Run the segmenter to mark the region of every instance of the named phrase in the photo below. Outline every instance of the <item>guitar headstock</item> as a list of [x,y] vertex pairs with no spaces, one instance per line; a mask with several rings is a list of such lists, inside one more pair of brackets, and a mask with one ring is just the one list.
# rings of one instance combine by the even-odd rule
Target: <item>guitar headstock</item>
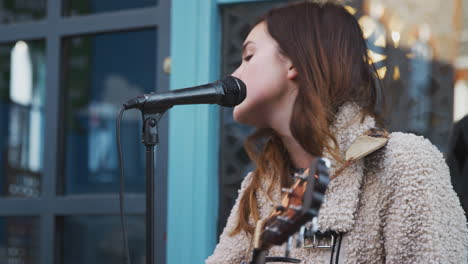
[[295,177],[293,186],[288,189],[283,189],[284,195],[281,203],[268,218],[261,220],[257,223],[257,227],[254,238],[254,248],[267,249],[275,245],[280,245],[287,241],[288,238],[300,229],[300,227],[317,216],[324,199],[325,192],[328,186],[329,180],[329,175],[328,171],[330,166],[330,162],[322,158],[314,158],[309,168],[301,175]]

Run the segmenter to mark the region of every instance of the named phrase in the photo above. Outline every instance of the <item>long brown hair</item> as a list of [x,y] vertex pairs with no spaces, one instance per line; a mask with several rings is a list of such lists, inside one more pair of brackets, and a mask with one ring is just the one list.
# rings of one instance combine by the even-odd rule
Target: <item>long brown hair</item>
[[[290,4],[272,9],[258,19],[254,26],[262,22],[266,22],[268,32],[278,44],[280,54],[289,58],[298,72],[297,82],[299,90],[294,104],[290,126],[292,134],[305,151],[314,156],[321,156],[325,151],[339,162],[343,161],[339,154],[339,147],[331,128],[339,107],[348,102],[354,102],[362,108],[362,121],[367,115],[378,118],[375,110],[377,97],[376,71],[367,54],[367,46],[360,27],[355,18],[343,6],[333,3],[318,3],[309,1]],[[237,225],[230,234],[234,235],[242,231],[252,234],[255,226],[248,222],[250,218],[254,223],[260,218],[256,196],[256,192],[265,180],[270,184],[267,193],[273,188],[275,182],[279,182],[282,188],[291,185],[292,162],[286,149],[278,135],[271,129],[260,129],[246,139],[244,146],[247,153],[256,166],[252,176],[252,180],[241,197]]]

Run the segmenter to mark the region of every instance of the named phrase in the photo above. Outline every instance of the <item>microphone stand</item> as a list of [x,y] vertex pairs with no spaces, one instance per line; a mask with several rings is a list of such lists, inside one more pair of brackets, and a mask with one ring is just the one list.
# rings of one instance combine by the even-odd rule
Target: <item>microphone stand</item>
[[146,264],[154,264],[155,239],[154,238],[155,229],[154,225],[155,213],[154,211],[155,195],[154,177],[155,171],[154,151],[155,147],[159,142],[158,121],[168,108],[164,109],[160,109],[150,111],[142,109],[143,123],[142,143],[146,146],[146,216],[145,214],[146,228],[145,232],[146,234]]

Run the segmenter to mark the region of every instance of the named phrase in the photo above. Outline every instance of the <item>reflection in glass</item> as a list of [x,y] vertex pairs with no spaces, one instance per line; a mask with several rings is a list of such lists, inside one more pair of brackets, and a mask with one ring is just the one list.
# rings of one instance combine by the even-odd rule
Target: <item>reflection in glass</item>
[[[64,190],[65,194],[78,193],[88,193],[119,192],[118,164],[115,133],[115,120],[119,109],[123,102],[135,96],[154,91],[155,83],[156,38],[154,30],[141,30],[130,32],[123,32],[92,36],[81,36],[69,38],[64,41],[65,76],[64,81],[65,103],[65,183]],[[122,125],[122,144],[125,160],[126,191],[133,192],[144,192],[144,158],[145,150],[140,141],[141,117],[138,111],[126,111]]]
[[443,152],[447,151],[449,130],[452,125],[451,117],[454,97],[453,92],[454,68],[451,57],[454,53],[448,48],[440,49],[455,44],[454,37],[447,37],[454,33],[452,26],[448,21],[452,12],[444,12],[440,13],[437,5],[420,5],[413,6],[414,10],[405,5],[395,5],[394,3],[378,1],[350,1],[357,3],[355,15],[358,19],[368,44],[368,51],[380,78],[383,89],[385,107],[382,103],[378,103],[380,112],[386,120],[387,128],[391,131],[411,132],[426,137]]
[[460,120],[467,115],[468,115],[468,106],[466,102],[467,102],[468,98],[468,80],[458,80],[455,85],[454,92],[454,111],[453,118],[454,122],[456,122]]
[[0,194],[6,196],[35,197],[39,196],[43,161],[44,104],[45,86],[45,41],[33,41],[27,42],[19,41],[15,43],[0,45],[0,138],[4,139],[0,141]]
[[[62,249],[60,263],[75,264],[80,264],[85,263],[90,264],[121,263],[124,258],[123,253],[122,233],[120,219],[118,216],[68,216],[63,218]],[[129,250],[132,263],[144,263],[145,249],[145,225],[143,216],[127,216]]]
[[44,19],[46,15],[46,10],[47,0],[24,0],[20,1],[16,0],[2,0],[0,3],[0,24],[8,24],[13,23],[26,22]]
[[64,0],[64,16],[75,16],[91,14],[107,12],[140,8],[151,7],[157,5],[157,0],[134,0],[130,1],[126,0]]
[[39,217],[0,217],[0,263],[13,263],[32,264],[39,263]]
[[411,52],[413,56],[410,61],[411,71],[412,73],[409,81],[408,94],[409,99],[408,110],[409,119],[408,126],[408,131],[421,135],[427,135],[431,125],[431,103],[432,103],[430,90],[432,69],[433,52],[428,42],[430,38],[430,28],[426,25],[422,25],[419,31],[419,36],[411,48]]

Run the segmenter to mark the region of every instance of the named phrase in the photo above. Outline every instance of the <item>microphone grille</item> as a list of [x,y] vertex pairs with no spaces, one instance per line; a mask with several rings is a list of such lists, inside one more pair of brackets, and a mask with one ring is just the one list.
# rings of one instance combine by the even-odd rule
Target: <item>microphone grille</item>
[[222,83],[225,95],[221,104],[220,105],[224,106],[231,107],[235,106],[239,104],[245,99],[246,95],[246,85],[239,79],[233,76],[228,76],[219,81]]

